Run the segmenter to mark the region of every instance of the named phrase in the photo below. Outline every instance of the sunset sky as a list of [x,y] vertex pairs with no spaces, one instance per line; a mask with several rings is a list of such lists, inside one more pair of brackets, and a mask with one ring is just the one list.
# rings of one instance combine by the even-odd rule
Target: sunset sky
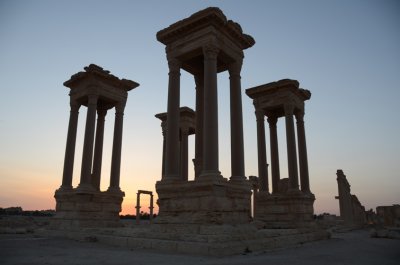
[[[123,214],[133,214],[137,190],[155,190],[155,182],[161,178],[162,136],[160,122],[154,115],[167,110],[168,69],[164,45],[156,41],[156,33],[173,23],[209,6],[219,7],[228,18],[240,23],[244,32],[252,36],[257,43],[246,51],[242,72],[242,90],[246,175],[257,175],[256,123],[252,101],[244,93],[244,89],[286,78],[299,80],[301,87],[311,91],[312,97],[306,104],[305,120],[311,189],[316,196],[315,213],[328,212],[338,214],[336,170],[343,169],[351,186],[351,190],[367,209],[400,203],[400,102],[400,2],[387,0],[324,0],[196,1],[192,0],[156,1],[96,1],[92,0],[44,1],[0,0],[0,207],[20,206],[27,210],[39,209],[51,209],[55,207],[54,192],[61,184],[66,139],[69,115],[69,90],[62,83],[91,63],[95,63],[117,76],[140,83],[139,87],[129,92],[125,113],[121,173],[121,188],[126,194],[123,204]],[[230,177],[229,77],[226,72],[218,74],[219,133],[220,169],[224,177]],[[106,116],[101,188],[107,189],[109,182],[114,114],[112,109]],[[80,108],[73,185],[79,184],[86,109]],[[195,85],[192,75],[181,71],[181,105],[195,109]],[[278,121],[278,130],[281,177],[287,177],[285,130],[283,119]],[[190,139],[189,162],[194,156],[194,136]],[[147,211],[148,198],[143,196],[143,210]],[[193,179],[193,167],[190,162],[189,179]]]

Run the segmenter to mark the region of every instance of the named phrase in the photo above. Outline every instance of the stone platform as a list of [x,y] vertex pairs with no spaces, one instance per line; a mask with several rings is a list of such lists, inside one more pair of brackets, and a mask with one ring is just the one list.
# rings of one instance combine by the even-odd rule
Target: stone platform
[[39,233],[46,236],[60,236],[82,241],[95,241],[110,245],[132,249],[142,249],[153,250],[158,252],[213,256],[226,256],[251,252],[259,252],[279,248],[284,248],[308,242],[326,239],[331,235],[324,230],[318,230],[310,228],[296,229],[259,229],[254,225],[250,224],[233,226],[234,225],[178,225],[152,224],[113,229],[97,229],[63,230],[43,230]]
[[265,223],[267,228],[288,228],[307,227],[311,227],[315,225],[313,217],[314,212],[313,209],[313,204],[315,200],[315,196],[311,193],[307,194],[298,191],[296,192],[289,192],[278,194],[270,194],[266,192],[255,192],[255,208],[254,213],[255,219]]
[[70,229],[75,227],[79,228],[94,227],[121,227],[119,213],[121,210],[121,204],[124,196],[124,192],[112,191],[107,191],[103,192],[97,191],[81,191],[78,189],[73,189],[69,190],[57,190],[54,196],[56,200],[56,213],[50,225],[59,229]]
[[241,224],[249,223],[251,219],[251,187],[248,181],[230,181],[221,177],[210,180],[180,181],[168,182],[170,181],[159,181],[156,185],[158,196],[159,213],[156,222],[160,224]]

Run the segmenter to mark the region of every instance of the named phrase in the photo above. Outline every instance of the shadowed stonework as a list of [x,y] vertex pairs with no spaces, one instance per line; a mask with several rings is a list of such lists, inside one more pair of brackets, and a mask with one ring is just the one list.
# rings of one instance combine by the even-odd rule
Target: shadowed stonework
[[[251,188],[245,177],[244,164],[243,127],[240,72],[244,55],[243,50],[253,46],[255,42],[252,37],[243,33],[241,27],[236,23],[227,19],[219,8],[207,8],[158,32],[157,39],[166,45],[166,49],[169,71],[168,102],[166,140],[164,160],[165,166],[161,181],[157,182],[156,187],[159,198],[159,215],[156,222],[161,223],[170,223],[217,224],[228,223],[233,224],[248,223],[250,219],[250,204]],[[180,168],[180,126],[179,122],[180,112],[180,72],[181,68],[194,75],[196,86],[196,130],[195,141],[196,155],[195,159],[196,169],[196,177],[194,181],[187,181],[185,174]],[[223,178],[219,170],[218,134],[217,73],[229,70],[230,79],[231,131],[231,175],[230,180]]]
[[[327,238],[329,233],[315,227],[312,219],[314,195],[310,192],[304,127],[303,123],[304,101],[310,98],[310,92],[300,88],[296,80],[283,80],[247,90],[247,94],[253,98],[257,116],[259,155],[259,176],[245,177],[241,85],[241,69],[245,50],[256,43],[251,36],[244,34],[239,24],[227,19],[219,8],[209,7],[173,24],[157,33],[157,39],[165,45],[169,69],[167,113],[155,114],[161,121],[163,136],[163,146],[161,179],[155,184],[158,197],[159,214],[150,225],[139,225],[139,221],[117,228],[106,228],[120,225],[118,216],[124,194],[119,187],[119,174],[122,139],[122,116],[128,91],[138,86],[135,82],[116,78],[98,66],[91,65],[64,84],[71,89],[71,115],[68,135],[62,186],[56,191],[57,209],[53,229],[45,232],[77,239],[88,239],[133,249],[141,248],[181,253],[222,256],[284,247]],[[231,170],[229,178],[222,176],[219,170],[217,74],[228,70],[230,80]],[[99,190],[105,112],[112,107],[116,107],[116,113],[110,186],[104,193]],[[72,173],[78,111],[80,105],[88,105],[88,109],[80,185],[76,189],[72,188]],[[285,116],[288,148],[289,179],[280,179],[276,129],[277,118]],[[180,73],[181,69],[193,74],[196,97],[196,110],[180,106]],[[271,128],[272,175],[272,194],[269,190],[265,149],[264,119],[267,115]],[[188,135],[195,136],[194,180],[188,180]],[[293,114],[297,120],[298,144],[301,190],[298,183],[296,143],[293,120]],[[152,192],[139,190],[137,196],[137,217],[140,213],[140,194],[153,196]],[[254,190],[255,220],[251,216],[251,196]],[[95,138],[95,125],[96,109],[99,114]]]
[[[311,93],[307,90],[299,88],[299,83],[295,80],[285,79],[278,81],[247,89],[246,94],[253,99],[257,123],[258,161],[258,166],[260,185],[259,191],[255,193],[254,206],[255,207],[254,214],[255,219],[265,222],[268,227],[286,228],[313,225],[313,203],[316,197],[310,192],[309,181],[308,166],[304,122],[304,101],[310,99]],[[278,144],[277,131],[277,122],[280,117],[285,117],[288,169],[288,179],[280,179]],[[270,132],[271,163],[272,181],[272,193],[269,192],[268,174],[264,123],[265,115],[269,124]],[[297,121],[297,136],[298,152],[297,154],[295,130],[293,116],[295,116]],[[300,177],[301,188],[299,190],[298,168],[297,161],[299,161]]]

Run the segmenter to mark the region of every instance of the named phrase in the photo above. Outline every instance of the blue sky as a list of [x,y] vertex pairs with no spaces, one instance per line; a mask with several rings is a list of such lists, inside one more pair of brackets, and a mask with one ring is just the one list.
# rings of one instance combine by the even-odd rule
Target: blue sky
[[[164,45],[156,41],[156,32],[208,6],[218,6],[228,18],[240,23],[245,33],[252,35],[257,43],[245,52],[242,77],[246,175],[257,175],[256,124],[252,101],[244,94],[244,89],[284,78],[297,79],[302,87],[312,91],[311,100],[307,102],[305,119],[311,188],[317,198],[315,205],[316,212],[338,212],[336,174],[337,169],[343,169],[352,187],[352,191],[368,209],[400,202],[400,140],[400,118],[398,114],[400,91],[398,79],[400,75],[400,5],[398,1],[335,1],[331,0],[319,1],[234,1],[45,1],[0,0],[0,207],[19,205],[27,209],[44,209],[54,207],[53,192],[61,183],[62,172],[69,113],[68,89],[61,84],[90,63],[98,64],[120,78],[128,78],[141,84],[129,94],[125,115],[121,176],[121,187],[126,193],[124,204],[127,212],[133,212],[136,190],[141,189],[154,190],[154,183],[160,179],[162,139],[160,123],[154,114],[166,111],[168,71]],[[225,177],[230,176],[229,81],[227,73],[221,73],[218,77],[220,152],[220,169]],[[102,188],[108,188],[114,111],[110,111],[106,117],[105,146],[103,161]],[[181,83],[181,106],[195,107],[195,94],[193,77],[182,70]],[[74,185],[78,185],[86,111],[81,109],[75,161]],[[278,127],[282,178],[287,175],[284,121],[279,120]],[[194,140],[190,137],[190,160],[194,155]]]

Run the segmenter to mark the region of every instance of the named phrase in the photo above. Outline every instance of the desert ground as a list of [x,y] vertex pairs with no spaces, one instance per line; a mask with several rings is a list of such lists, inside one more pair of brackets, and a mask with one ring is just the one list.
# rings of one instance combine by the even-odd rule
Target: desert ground
[[131,265],[152,264],[188,264],[192,265],[203,264],[227,264],[232,265],[237,264],[256,265],[275,264],[273,265],[288,264],[294,265],[299,264],[324,264],[331,265],[335,264],[390,265],[400,265],[400,240],[384,238],[371,238],[368,230],[355,230],[344,233],[333,233],[331,239],[323,241],[308,243],[295,247],[259,253],[252,253],[220,258],[159,253],[140,250],[133,250],[109,246],[94,242],[80,242],[66,239],[41,237],[31,233],[25,234],[0,234],[0,264],[6,265],[11,264],[111,264],[127,264]]

